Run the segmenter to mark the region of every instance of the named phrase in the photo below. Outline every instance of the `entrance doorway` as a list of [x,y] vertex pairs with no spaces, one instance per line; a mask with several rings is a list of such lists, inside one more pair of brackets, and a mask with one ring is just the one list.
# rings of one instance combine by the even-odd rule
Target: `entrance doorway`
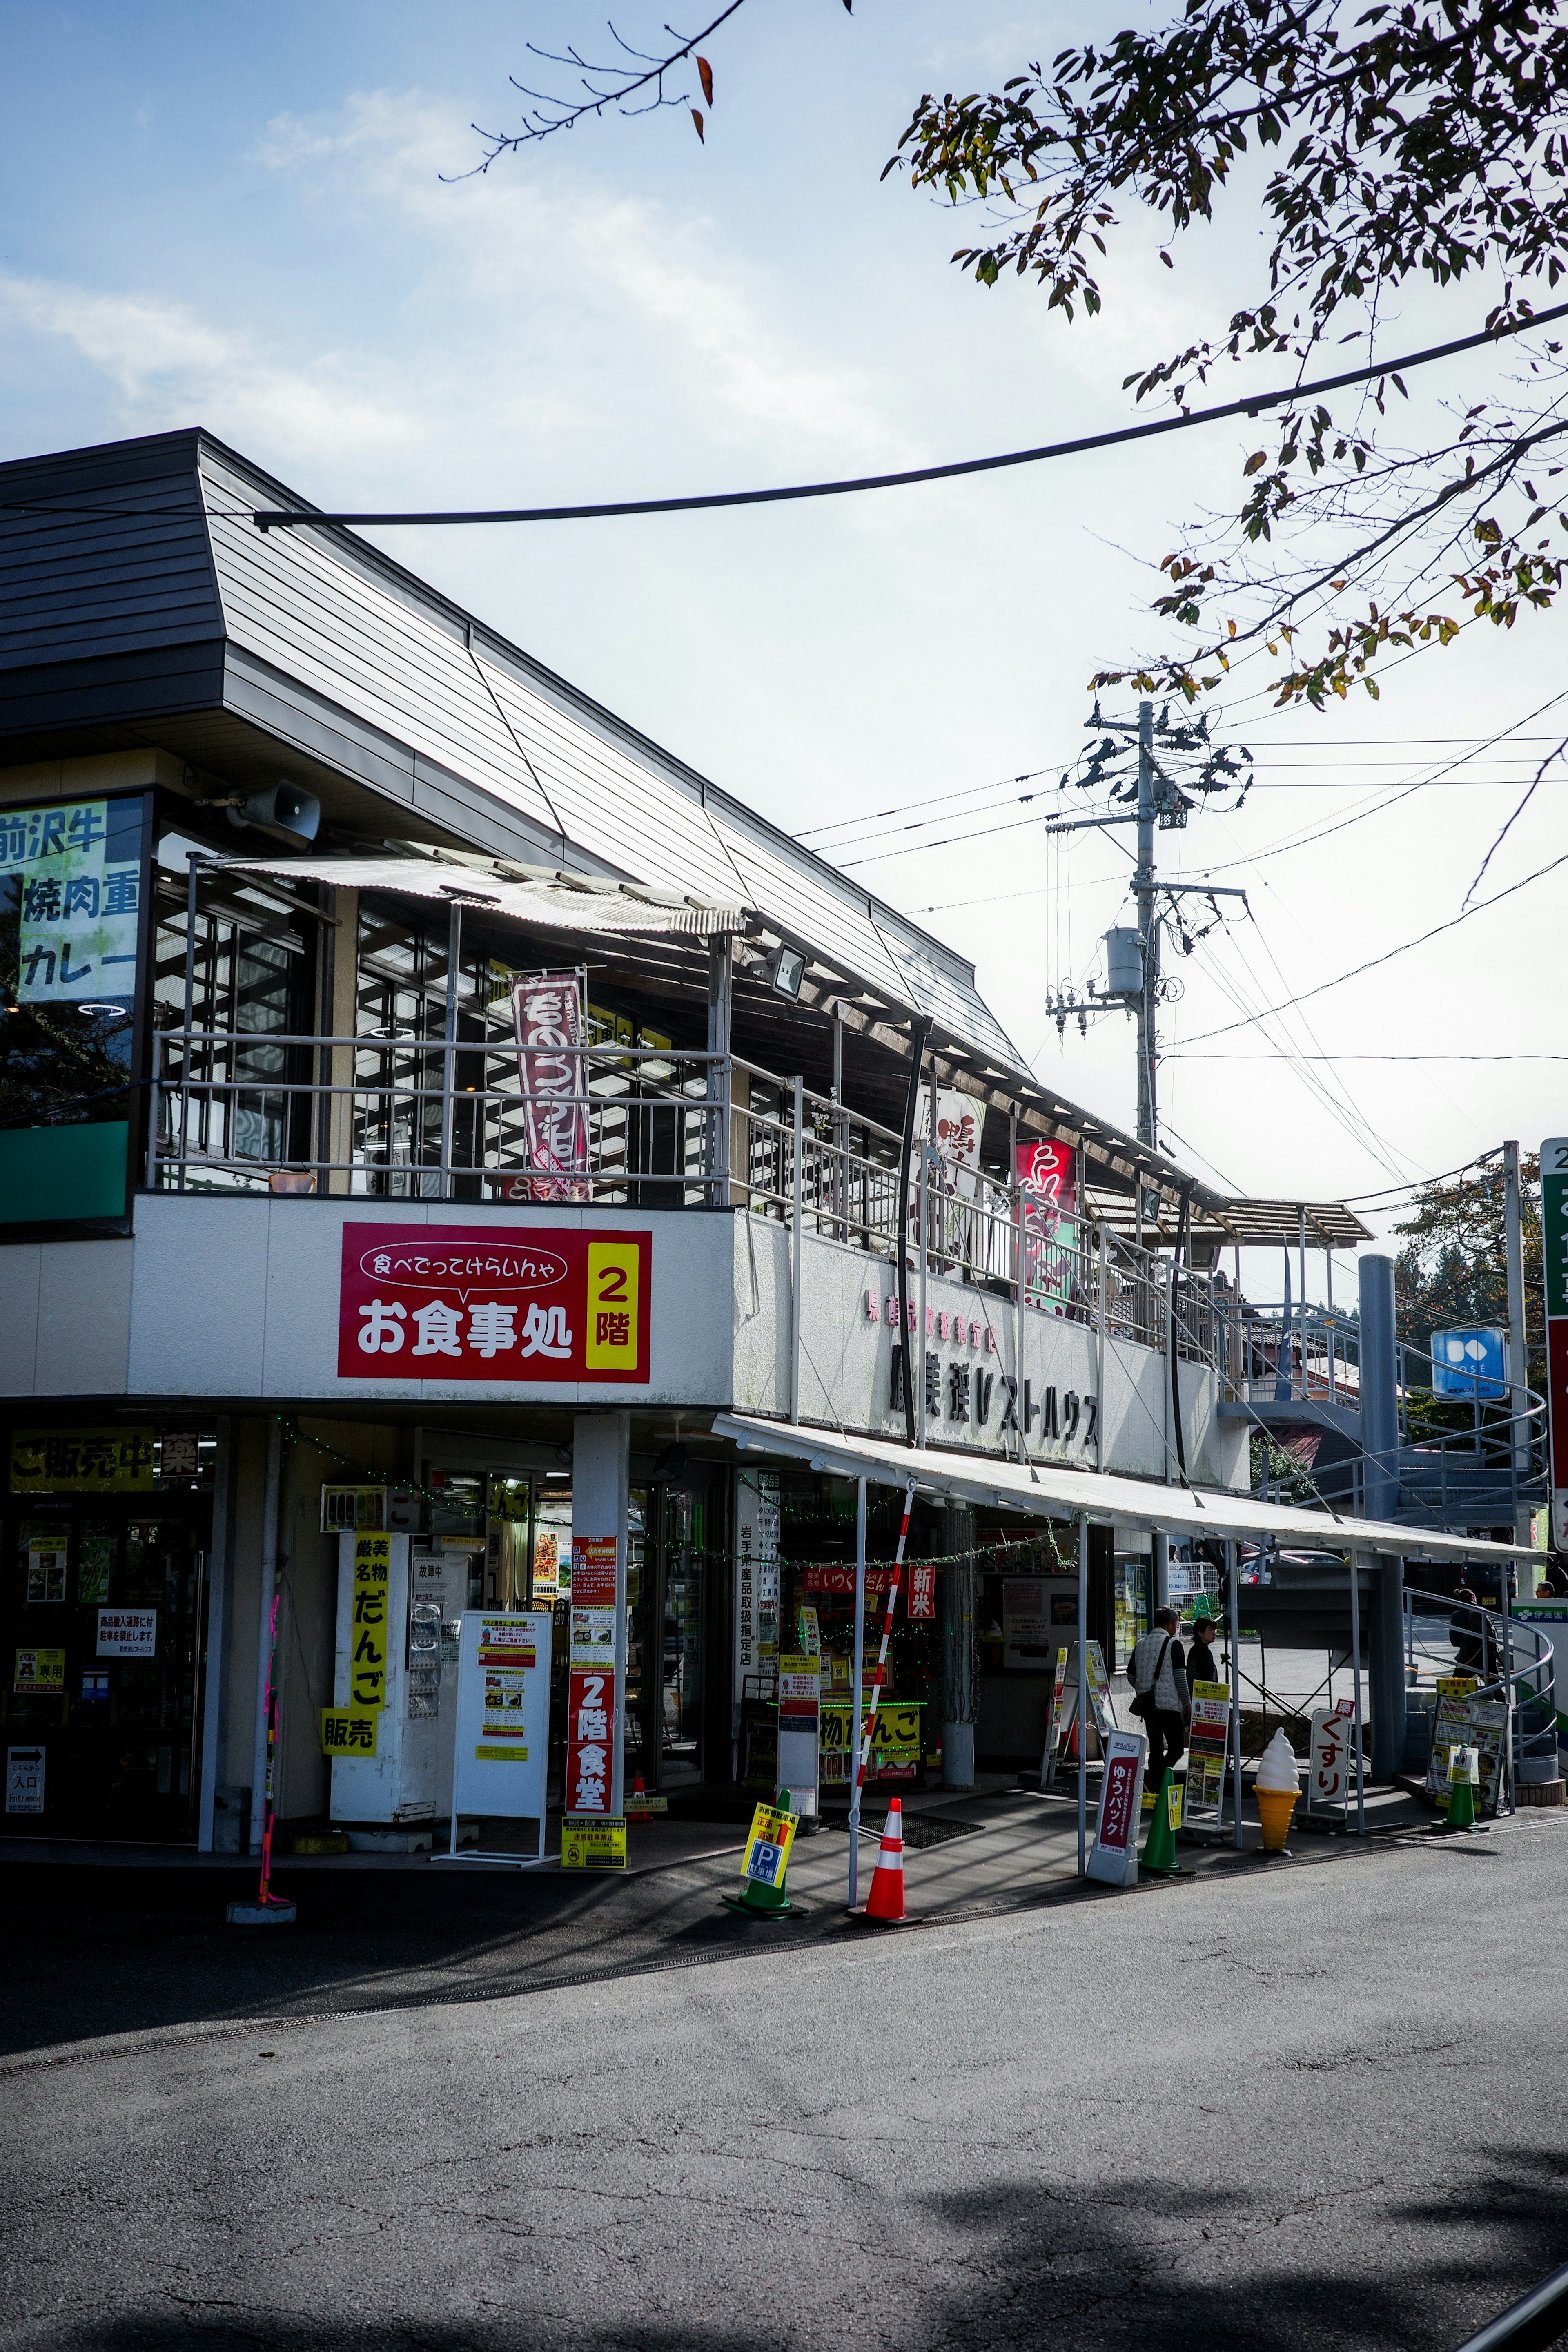
[[198,1826],[202,1685],[206,1628],[211,1500],[195,1491],[156,1496],[8,1496],[4,1516],[5,1593],[0,1601],[0,1657],[5,1669],[3,1698],[7,1788],[5,1834],[194,1843]]

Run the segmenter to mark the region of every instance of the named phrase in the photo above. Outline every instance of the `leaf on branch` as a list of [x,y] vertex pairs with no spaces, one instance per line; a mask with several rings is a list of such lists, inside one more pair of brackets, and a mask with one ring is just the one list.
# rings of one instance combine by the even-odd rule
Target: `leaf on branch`
[[703,113],[695,107],[689,110],[700,142],[706,144],[706,136]]
[[1249,477],[1257,473],[1268,461],[1268,450],[1261,450],[1253,454],[1245,463],[1242,470],[1244,477]]
[[714,102],[714,79],[711,66],[706,58],[699,55],[695,59],[706,104],[711,108]]

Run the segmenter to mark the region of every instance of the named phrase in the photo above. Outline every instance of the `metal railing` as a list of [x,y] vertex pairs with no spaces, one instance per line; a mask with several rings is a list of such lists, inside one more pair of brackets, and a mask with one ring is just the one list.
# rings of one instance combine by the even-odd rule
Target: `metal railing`
[[1489,1811],[1515,1811],[1520,1783],[1557,1778],[1558,1740],[1554,1691],[1553,1644],[1542,1626],[1479,1602],[1462,1603],[1408,1586],[1404,1591],[1404,1635],[1407,1696],[1429,1694],[1436,1723],[1440,1680],[1474,1675],[1478,1687],[1468,1695],[1466,1706],[1495,1711],[1495,1723],[1484,1715],[1478,1727],[1497,1734],[1498,1769],[1489,1790],[1483,1772],[1482,1793]]
[[[496,1042],[380,1033],[346,1036],[172,1028],[154,1033],[144,1182],[149,1191],[210,1193],[308,1191],[341,1197],[524,1204],[577,1202],[639,1207],[737,1206],[885,1261],[925,1259],[926,1274],[1004,1296],[1016,1307],[1102,1328],[1107,1337],[1164,1351],[1173,1330],[1178,1357],[1215,1367],[1226,1348],[1227,1307],[1206,1275],[1185,1271],[1085,1217],[1062,1215],[1048,1233],[1033,1227],[1025,1187],[951,1160],[920,1139],[913,1158],[908,1220],[899,1211],[901,1136],[873,1119],[735,1055],[606,1043],[580,1048],[581,1093],[526,1091],[517,1053]],[[565,1163],[541,1164],[538,1137],[565,1118],[575,1147]]]

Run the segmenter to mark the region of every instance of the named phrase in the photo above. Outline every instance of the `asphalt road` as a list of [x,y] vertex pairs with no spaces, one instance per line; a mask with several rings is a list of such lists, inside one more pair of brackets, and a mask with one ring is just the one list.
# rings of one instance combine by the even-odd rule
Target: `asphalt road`
[[[216,2027],[209,2000],[180,2023],[115,2036],[107,2010],[73,2046],[29,2047],[24,2015],[0,2074],[8,2187],[0,2337],[6,2347],[1449,2347],[1568,2254],[1563,1956],[1568,1923],[1568,1821],[1542,1814],[1470,1839],[1411,1838],[1301,1864],[1215,1869],[1200,1879],[892,1934],[737,1927],[743,1958],[705,1945],[682,1969],[319,2019]],[[98,1948],[109,2002],[116,1954]]]

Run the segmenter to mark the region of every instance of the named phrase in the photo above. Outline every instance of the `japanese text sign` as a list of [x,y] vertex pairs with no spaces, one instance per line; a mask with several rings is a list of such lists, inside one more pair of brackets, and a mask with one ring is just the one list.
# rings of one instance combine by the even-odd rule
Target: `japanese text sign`
[[525,974],[513,988],[512,996],[530,1176],[512,1180],[506,1188],[508,1199],[555,1202],[591,1201],[587,1083],[581,975],[575,971]]
[[320,1738],[322,1752],[329,1757],[347,1756],[373,1759],[377,1752],[379,1713],[349,1706],[327,1706],[320,1710]]
[[541,1860],[549,1750],[551,1615],[547,1612],[464,1612],[460,1629],[453,1801],[456,1811],[539,1822]]
[[17,1696],[63,1696],[65,1689],[66,1653],[63,1647],[19,1648],[15,1652],[14,1691]]
[[783,1885],[789,1852],[800,1817],[760,1803],[756,1807],[743,1857],[742,1878],[778,1889]]
[[350,1693],[353,1708],[377,1710],[386,1706],[390,1568],[390,1537],[362,1532],[355,1537],[350,1661]]
[[623,1817],[592,1822],[575,1822],[562,1818],[561,1868],[624,1871],[626,1867],[626,1822]]
[[[0,874],[21,877],[17,1001],[27,1004],[130,998],[135,992],[141,883],[140,803],[96,801],[0,813]],[[129,824],[120,816],[122,809],[134,819]]]
[[568,1676],[568,1712],[564,1811],[571,1815],[611,1816],[615,1740],[619,1730],[619,1678],[613,1667],[581,1668],[572,1664]]
[[96,1654],[99,1657],[117,1657],[150,1660],[156,1655],[157,1610],[99,1608],[97,1612]]
[[571,1549],[571,1596],[574,1604],[613,1607],[616,1601],[617,1543],[615,1537],[590,1538],[573,1536]]
[[911,1568],[909,1614],[915,1620],[929,1620],[935,1617],[935,1596],[936,1569],[931,1563],[915,1562]]
[[153,1430],[151,1425],[113,1429],[22,1430],[13,1433],[10,1462],[10,1485],[13,1492],[145,1493],[152,1491],[154,1456]]
[[1111,1732],[1106,1740],[1099,1815],[1093,1850],[1089,1859],[1088,1875],[1114,1884],[1136,1883],[1136,1843],[1140,1824],[1142,1786],[1147,1745],[1142,1737],[1118,1730]]
[[338,1375],[349,1379],[546,1383],[648,1382],[650,1377],[652,1236],[617,1229],[613,1237],[569,1228],[400,1226],[350,1223],[342,1230]]

